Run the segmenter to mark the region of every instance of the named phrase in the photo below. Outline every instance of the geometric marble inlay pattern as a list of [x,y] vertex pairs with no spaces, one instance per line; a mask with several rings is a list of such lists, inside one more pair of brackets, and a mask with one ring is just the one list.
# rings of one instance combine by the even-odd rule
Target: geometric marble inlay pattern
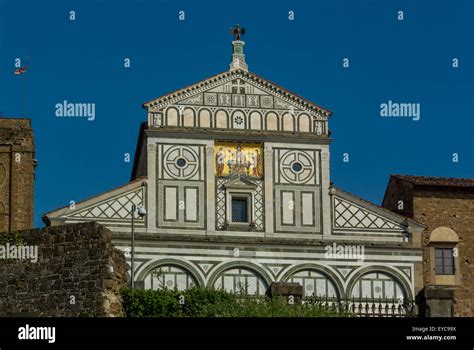
[[314,184],[316,167],[314,159],[314,152],[308,152],[297,150],[281,150],[279,156],[280,157],[279,164],[279,168],[283,183],[300,184]]
[[185,180],[186,179],[190,179],[198,173],[199,169],[199,160],[198,149],[197,147],[183,146],[170,146],[172,147],[164,146],[168,147],[164,152],[163,158],[164,168],[166,174],[168,178]]
[[[139,188],[132,191],[82,210],[71,215],[72,217],[91,218],[123,219],[131,219],[130,211],[131,211],[132,204],[139,205],[143,205],[143,189]],[[135,219],[144,220],[136,214]]]
[[264,228],[263,223],[264,213],[263,188],[263,181],[259,180],[261,181],[253,181],[257,186],[254,197],[254,215],[255,227],[257,231],[263,231]]
[[342,199],[335,197],[334,205],[335,207],[335,227],[362,228],[385,229],[395,229],[400,228],[400,226],[378,215]]
[[225,179],[218,179],[217,177],[216,182],[216,213],[217,229],[223,229],[225,225],[226,221],[226,200],[225,189],[223,186],[223,184],[228,181]]

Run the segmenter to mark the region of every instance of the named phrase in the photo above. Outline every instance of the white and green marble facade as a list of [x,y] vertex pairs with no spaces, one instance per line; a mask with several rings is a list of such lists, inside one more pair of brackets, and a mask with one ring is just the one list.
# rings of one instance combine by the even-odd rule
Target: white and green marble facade
[[[113,232],[115,245],[129,254],[131,229],[131,204],[142,205],[148,210],[145,219],[136,217],[135,277],[137,281],[143,281],[145,288],[187,288],[191,285],[206,286],[235,290],[241,283],[246,284],[251,293],[263,294],[271,281],[294,281],[302,284],[306,294],[342,299],[413,298],[422,285],[420,236],[423,226],[336,188],[330,184],[330,141],[328,127],[330,112],[247,71],[246,65],[231,64],[230,70],[199,83],[143,104],[148,113],[147,125],[140,137],[132,182],[71,207],[62,208],[45,215],[52,225],[95,220],[105,225]],[[240,177],[215,177],[215,141],[259,143],[263,145],[264,178]],[[254,226],[242,228],[228,226],[229,216],[227,192],[231,190],[249,192],[251,203],[251,216]],[[363,260],[328,256],[325,249],[332,245],[365,247]],[[291,165],[298,160],[303,169],[296,173]],[[177,158],[185,159],[185,166],[176,166]]]

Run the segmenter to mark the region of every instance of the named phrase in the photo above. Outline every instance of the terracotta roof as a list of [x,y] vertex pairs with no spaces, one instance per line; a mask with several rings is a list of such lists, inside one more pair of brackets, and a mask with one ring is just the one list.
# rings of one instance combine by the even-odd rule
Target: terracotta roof
[[396,174],[391,176],[402,180],[410,183],[417,186],[430,186],[453,187],[467,187],[471,188],[474,187],[474,179],[462,178],[433,177],[425,176],[401,175]]
[[199,88],[215,82],[226,77],[240,74],[269,88],[276,92],[280,93],[305,107],[319,111],[328,116],[332,116],[332,112],[282,87],[277,84],[259,76],[257,74],[240,69],[235,69],[237,70],[226,71],[195,83],[186,87],[150,100],[142,104],[142,107],[146,109],[153,106],[167,101]]

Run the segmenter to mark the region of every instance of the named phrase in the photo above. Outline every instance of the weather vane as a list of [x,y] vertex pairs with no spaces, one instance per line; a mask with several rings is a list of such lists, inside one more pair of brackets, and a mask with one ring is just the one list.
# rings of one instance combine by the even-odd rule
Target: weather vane
[[237,24],[237,25],[231,28],[230,32],[234,37],[235,40],[240,40],[242,35],[246,34],[245,33],[245,28],[241,28],[239,24]]

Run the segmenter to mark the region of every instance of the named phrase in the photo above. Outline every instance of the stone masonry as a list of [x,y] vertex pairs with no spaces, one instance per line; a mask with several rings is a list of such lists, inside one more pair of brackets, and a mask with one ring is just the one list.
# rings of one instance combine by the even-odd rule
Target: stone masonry
[[38,246],[38,261],[5,259],[0,260],[0,316],[61,316],[65,317],[86,316],[124,316],[119,289],[127,286],[126,275],[127,267],[123,253],[114,247],[111,242],[111,234],[108,229],[94,222],[80,224],[71,224],[2,234],[0,245],[5,247],[8,241],[10,245]]
[[[391,177],[383,202],[383,206],[422,223],[427,226],[423,234],[423,276],[425,286],[431,286],[436,283],[432,279],[432,271],[433,265],[430,260],[429,241],[431,232],[438,227],[447,227],[455,231],[459,238],[458,248],[460,281],[453,286],[454,295],[453,312],[454,316],[474,316],[474,179],[454,179],[399,176],[395,175]],[[404,209],[398,209],[399,200],[403,201]]]
[[18,118],[0,118],[0,232],[27,229],[33,227],[33,207],[34,185],[34,176],[36,163],[35,156],[35,148],[33,136],[33,132],[30,119]]

